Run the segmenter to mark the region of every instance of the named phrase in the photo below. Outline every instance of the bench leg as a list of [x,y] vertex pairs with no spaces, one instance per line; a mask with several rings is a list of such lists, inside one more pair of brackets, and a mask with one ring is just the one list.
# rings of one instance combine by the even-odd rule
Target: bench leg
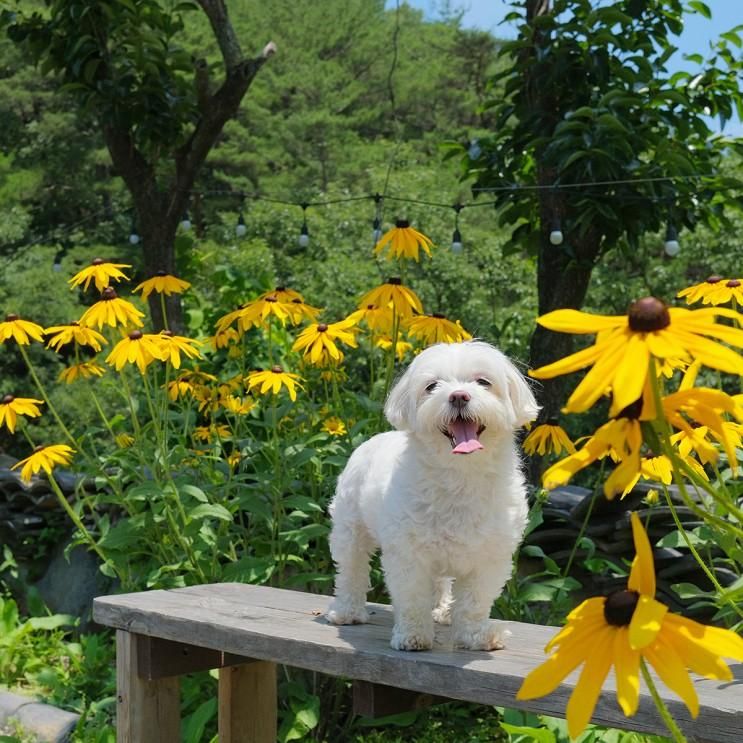
[[275,743],[277,736],[277,695],[276,664],[264,661],[258,661],[247,664],[219,669],[219,743]]
[[151,680],[139,676],[138,659],[138,644],[147,639],[126,631],[118,630],[116,636],[117,678],[117,743],[158,743],[162,741],[177,743],[180,739],[180,705],[179,680],[177,676]]

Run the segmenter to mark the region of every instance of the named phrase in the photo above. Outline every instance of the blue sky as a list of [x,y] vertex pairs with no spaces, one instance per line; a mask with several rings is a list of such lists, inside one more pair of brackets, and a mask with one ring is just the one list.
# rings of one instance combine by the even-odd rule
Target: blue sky
[[[675,41],[680,51],[669,61],[669,70],[684,69],[693,71],[694,65],[683,60],[682,54],[698,53],[707,56],[710,42],[718,38],[720,34],[729,30],[743,23],[743,2],[739,0],[705,0],[712,13],[712,19],[707,19],[699,14],[691,13],[686,15],[684,31]],[[422,9],[427,17],[435,18],[440,15],[439,8],[448,5],[453,10],[464,10],[462,25],[468,28],[475,28],[491,31],[494,35],[507,38],[515,36],[515,28],[510,24],[500,24],[505,15],[512,9],[507,0],[433,0],[404,0],[411,6]],[[739,122],[729,122],[725,128],[725,134],[743,136],[743,124]],[[394,7],[394,0],[387,0],[388,7]],[[717,122],[711,122],[713,128],[717,128]]]

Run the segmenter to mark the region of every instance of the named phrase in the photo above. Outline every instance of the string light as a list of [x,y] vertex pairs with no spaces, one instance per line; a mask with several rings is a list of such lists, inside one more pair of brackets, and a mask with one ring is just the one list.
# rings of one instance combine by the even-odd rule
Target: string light
[[137,245],[141,239],[134,222],[133,221],[130,228],[130,232],[128,240],[131,245]]
[[180,222],[180,226],[184,232],[190,231],[192,224],[188,211],[186,209]]
[[468,156],[470,160],[477,160],[480,156],[482,152],[478,139],[473,139],[469,144],[467,152]]
[[245,236],[247,232],[247,226],[245,222],[242,210],[239,214],[237,222],[235,229],[235,233],[238,238],[241,238]]
[[669,222],[665,236],[664,249],[665,254],[670,257],[676,257],[680,251],[680,245],[678,241],[678,234],[675,225],[671,222]]
[[375,204],[375,216],[373,222],[373,243],[376,244],[382,236],[381,221],[381,214],[383,198],[381,194],[375,193],[373,197]]
[[458,203],[453,206],[455,213],[455,228],[453,232],[451,248],[454,254],[460,254],[463,250],[463,245],[461,235],[459,228],[459,217],[460,211],[464,208],[462,204]]
[[549,236],[549,240],[552,245],[557,246],[562,244],[564,240],[564,237],[559,220],[555,218],[552,222]]
[[310,241],[308,228],[306,218],[306,211],[309,205],[307,203],[303,203],[301,206],[303,210],[303,221],[298,239],[298,244],[301,248],[305,248],[309,246]]

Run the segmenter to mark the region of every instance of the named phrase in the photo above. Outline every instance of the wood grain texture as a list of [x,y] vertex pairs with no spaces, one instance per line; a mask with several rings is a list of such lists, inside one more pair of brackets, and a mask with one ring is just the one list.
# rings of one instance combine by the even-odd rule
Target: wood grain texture
[[218,727],[220,743],[275,743],[277,736],[277,687],[276,664],[263,661],[221,669],[219,676],[219,712]]
[[[505,650],[488,653],[452,649],[447,627],[438,627],[434,651],[417,653],[398,652],[389,647],[392,618],[390,606],[370,604],[371,616],[369,624],[344,627],[330,626],[323,617],[329,597],[244,584],[218,584],[97,598],[94,602],[94,618],[98,623],[119,629],[312,670],[465,701],[522,708],[559,717],[564,716],[567,700],[577,681],[577,673],[570,676],[552,695],[525,703],[516,702],[515,694],[526,674],[545,659],[543,648],[556,629],[520,623],[507,623],[512,633]],[[685,705],[658,682],[663,696],[676,720],[689,736],[712,743],[741,743],[743,739],[743,665],[733,665],[734,681],[725,684],[695,677],[694,682],[701,703],[698,721],[692,721]],[[648,694],[643,689],[639,709],[634,718],[625,718],[617,705],[613,680],[609,678],[597,704],[593,722],[635,731],[661,732],[664,728]]]
[[180,740],[180,686],[178,677],[149,680],[140,675],[138,665],[138,644],[147,640],[135,634],[117,630],[116,636],[117,664],[117,743],[158,743],[165,741],[176,743]]

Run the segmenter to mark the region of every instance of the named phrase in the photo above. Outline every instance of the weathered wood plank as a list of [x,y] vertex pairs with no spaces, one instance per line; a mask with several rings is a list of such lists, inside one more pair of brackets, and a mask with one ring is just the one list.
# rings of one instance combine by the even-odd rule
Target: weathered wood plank
[[[552,695],[520,705],[514,697],[526,673],[544,660],[543,648],[556,629],[518,623],[509,623],[512,634],[505,650],[492,653],[452,650],[448,628],[437,627],[436,646],[432,652],[402,653],[388,647],[392,620],[390,606],[370,604],[373,613],[369,624],[335,628],[322,618],[329,597],[241,584],[219,584],[98,598],[94,603],[94,618],[99,623],[129,631],[345,677],[466,701],[526,708],[534,712],[563,716],[568,698],[578,678],[574,673]],[[692,721],[684,705],[659,683],[664,698],[682,728],[691,736],[721,743],[741,743],[743,736],[743,665],[735,665],[735,682],[725,684],[703,679],[695,679],[701,709],[698,722]],[[661,731],[663,727],[649,696],[643,691],[637,716],[625,719],[618,707],[611,679],[599,699],[593,721],[630,730]]]
[[138,656],[138,672],[141,677],[150,680],[249,663],[252,659],[202,647],[153,637],[140,636],[137,646]]
[[162,740],[177,743],[180,739],[180,708],[179,679],[175,677],[156,680],[149,680],[141,676],[138,667],[138,646],[145,638],[120,630],[116,632],[117,668],[117,743],[158,743]]
[[219,708],[218,727],[220,743],[275,743],[277,736],[277,689],[276,664],[263,661],[221,669],[219,677]]

